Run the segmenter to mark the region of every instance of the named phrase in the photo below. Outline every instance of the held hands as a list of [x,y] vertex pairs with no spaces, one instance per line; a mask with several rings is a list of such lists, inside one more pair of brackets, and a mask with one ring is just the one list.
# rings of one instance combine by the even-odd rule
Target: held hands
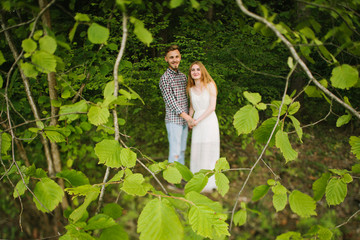
[[189,129],[190,128],[191,129],[197,125],[198,123],[198,121],[190,117],[187,121]]

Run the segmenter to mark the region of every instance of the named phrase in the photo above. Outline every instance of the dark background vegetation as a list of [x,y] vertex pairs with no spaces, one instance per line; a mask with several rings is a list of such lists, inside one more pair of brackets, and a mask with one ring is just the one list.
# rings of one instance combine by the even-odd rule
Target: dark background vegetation
[[[221,156],[226,157],[232,168],[247,168],[252,166],[262,147],[254,141],[251,135],[238,136],[232,124],[234,114],[247,103],[243,91],[258,92],[262,97],[262,102],[269,103],[273,100],[280,100],[285,86],[284,79],[258,73],[286,76],[288,72],[287,60],[288,51],[282,44],[274,44],[275,36],[265,36],[254,29],[254,20],[244,16],[234,0],[218,0],[200,1],[200,10],[193,9],[189,3],[170,10],[167,1],[146,1],[141,5],[133,4],[128,7],[129,14],[143,21],[155,39],[148,47],[139,41],[134,34],[130,34],[120,69],[125,84],[137,92],[146,104],[137,99],[135,105],[121,107],[119,117],[125,121],[121,127],[122,139],[130,147],[136,147],[144,154],[158,161],[167,159],[168,146],[164,118],[164,105],[158,85],[159,78],[166,69],[163,48],[174,42],[180,46],[182,55],[181,71],[187,74],[190,63],[196,60],[202,61],[216,82],[219,91],[216,112],[220,123],[221,139]],[[67,42],[68,34],[74,23],[73,17],[76,12],[86,13],[96,22],[109,28],[111,33],[108,45],[99,46],[91,44],[86,37],[87,25],[80,25],[70,50],[59,49],[58,54],[64,58],[64,68],[58,72],[59,92],[70,91],[70,96],[75,96],[81,85],[86,84],[81,97],[94,103],[101,99],[105,84],[113,78],[112,72],[122,33],[122,16],[114,1],[58,1],[51,8],[52,28],[57,38]],[[338,129],[334,127],[337,117],[345,111],[334,102],[332,110],[334,114],[315,126],[304,129],[304,144],[294,138],[294,148],[301,152],[297,161],[285,165],[280,153],[275,148],[268,151],[264,159],[281,178],[288,189],[311,189],[311,184],[328,168],[349,168],[356,158],[349,153],[350,147],[348,141],[350,135],[359,135],[359,122],[354,121]],[[300,219],[293,215],[288,208],[278,214],[271,206],[271,195],[256,203],[249,203],[251,207],[260,211],[261,215],[250,215],[247,224],[234,230],[234,239],[273,239],[285,231],[297,229],[307,229],[312,225],[321,222],[326,226],[333,227],[345,221],[360,205],[358,180],[349,189],[348,195],[354,195],[339,206],[330,208],[324,202],[318,211],[318,218]],[[49,235],[51,230],[49,217],[37,211],[31,201],[24,199],[26,206],[23,215],[24,232],[20,233],[18,227],[19,203],[12,198],[12,187],[3,178],[0,184],[0,218],[1,238],[10,239],[29,239]],[[93,151],[94,144],[103,137],[104,132],[79,120],[77,134],[72,134],[65,143],[60,144],[64,168],[83,170],[95,181],[102,178],[106,169],[99,165]],[[324,33],[336,23],[329,21],[328,13],[315,8],[304,11],[301,3],[294,1],[264,1],[249,0],[245,2],[251,11],[259,11],[259,4],[265,4],[272,14],[277,14],[277,21],[281,21],[296,29],[298,24],[311,15],[320,23]],[[322,98],[310,98],[303,94],[299,98],[302,107],[297,116],[303,126],[321,120],[329,112],[329,104]],[[144,204],[141,199],[123,194],[118,202],[124,209],[123,223],[131,236],[136,239],[136,219]],[[28,0],[13,3],[15,11],[1,13],[7,25],[15,25],[36,15],[37,9],[36,2]],[[11,82],[10,92],[14,107],[28,119],[32,119],[30,111],[18,72],[14,72]],[[231,171],[228,175],[231,183],[230,191],[224,198],[214,193],[209,197],[221,201],[230,212],[247,171]],[[45,117],[50,107],[44,78],[31,79],[32,90],[36,93],[39,108]],[[260,164],[242,196],[244,201],[250,202],[252,189],[256,186],[263,184],[272,176],[264,164]],[[26,141],[24,145],[32,164],[46,169],[46,164],[39,141]],[[352,222],[337,230],[335,239],[359,239],[359,216]],[[313,55],[314,63],[309,66],[318,79],[329,79],[331,72],[319,55]],[[29,33],[29,25],[10,29],[18,47]],[[308,81],[303,73],[297,72],[291,80],[290,92],[303,88]],[[346,93],[353,106],[360,106],[358,88]],[[5,39],[0,37],[0,47],[6,59],[12,59]],[[339,56],[341,61],[359,65],[359,58],[347,54]],[[117,196],[115,187],[109,190],[106,201],[111,203]],[[8,72],[11,60],[1,66],[1,73]],[[25,127],[17,129],[19,135],[26,138],[27,134]],[[13,118],[14,123],[21,123],[21,118]],[[267,110],[260,118],[270,117]]]

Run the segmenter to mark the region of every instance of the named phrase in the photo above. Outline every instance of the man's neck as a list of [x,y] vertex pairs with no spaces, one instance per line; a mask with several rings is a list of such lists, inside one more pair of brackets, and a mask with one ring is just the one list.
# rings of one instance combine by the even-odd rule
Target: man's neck
[[178,72],[178,68],[176,69],[174,69],[170,67],[168,68],[171,69],[171,70],[176,72],[177,74]]

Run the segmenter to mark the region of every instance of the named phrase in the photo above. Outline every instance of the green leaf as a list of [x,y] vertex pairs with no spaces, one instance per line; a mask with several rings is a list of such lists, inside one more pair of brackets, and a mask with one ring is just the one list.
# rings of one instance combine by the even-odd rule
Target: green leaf
[[287,193],[287,189],[282,185],[281,185],[278,181],[276,185],[271,187],[274,194],[279,195],[285,194]]
[[25,75],[26,76],[30,78],[36,78],[38,74],[38,72],[33,64],[26,62],[21,62],[20,64],[21,68],[23,71]]
[[104,89],[104,95],[105,99],[107,97],[113,96],[115,87],[114,82],[115,81],[111,81],[107,83]]
[[193,230],[198,234],[204,237],[212,238],[220,237],[225,235],[229,236],[230,234],[228,231],[228,225],[225,221],[226,219],[226,215],[217,213],[213,210],[207,206],[199,205],[200,206],[192,205],[188,214],[189,222]]
[[346,183],[351,183],[353,180],[352,176],[349,174],[348,173],[344,174],[344,176],[342,178],[342,180]]
[[83,228],[86,230],[90,230],[103,229],[116,225],[115,221],[110,216],[103,214],[98,214],[88,220],[88,225]]
[[[260,127],[255,130],[254,135],[255,139],[261,144],[263,144],[267,143],[267,142],[276,123],[276,118],[270,118],[266,120],[260,125]],[[277,125],[273,135],[272,136],[271,140],[269,143],[269,147],[271,147],[275,145],[275,136],[276,132],[281,128],[279,127],[281,126]]]
[[121,159],[120,154],[121,156],[122,149],[118,141],[106,139],[96,144],[95,149],[95,153],[99,159],[99,164],[104,164],[109,167],[118,168],[122,166]]
[[347,169],[329,169],[330,172],[331,170],[331,172],[340,176],[342,176],[350,171],[346,170]]
[[223,210],[221,205],[219,202],[213,201],[207,197],[197,192],[194,191],[188,192],[185,197],[185,198],[190,201],[196,205],[204,205],[212,209],[213,211],[218,212],[222,212]]
[[306,37],[313,40],[314,39],[316,38],[315,34],[312,30],[312,29],[308,27],[305,27],[301,29],[300,32],[302,34]]
[[308,86],[305,88],[305,92],[309,97],[320,98],[322,97],[321,90],[320,90],[315,86]]
[[289,115],[288,117],[290,118],[294,126],[296,132],[301,142],[302,142],[302,139],[303,131],[300,125],[300,122],[293,116]]
[[117,172],[109,181],[110,182],[114,182],[119,181],[123,178],[124,174],[124,170],[121,170]]
[[56,177],[62,178],[66,180],[67,182],[71,184],[72,187],[76,187],[78,186],[85,185],[89,184],[89,180],[85,174],[83,172],[74,170],[75,169],[70,169],[72,170],[64,170],[56,174]]
[[315,201],[317,201],[321,200],[325,193],[327,184],[330,177],[331,176],[329,172],[325,172],[327,173],[323,173],[322,176],[313,183],[312,188],[314,197],[313,197]]
[[194,175],[192,179],[185,185],[185,190],[184,188],[185,194],[186,194],[192,191],[199,192],[205,187],[208,181],[208,177],[203,174],[204,173],[200,173],[195,175]]
[[267,106],[265,103],[259,103],[255,105],[257,109],[262,110],[266,110]]
[[234,119],[233,124],[235,128],[237,131],[238,135],[243,134],[247,134],[253,131],[256,127],[259,121],[259,115],[257,110],[255,106],[247,105],[243,107],[234,115]]
[[356,164],[352,166],[352,171],[351,169],[352,173],[357,174],[359,174],[360,172],[360,164]]
[[32,177],[39,178],[45,178],[47,177],[47,173],[41,168],[36,168],[34,164],[32,165],[26,169],[25,175]]
[[175,167],[170,166],[164,171],[163,172],[163,178],[170,183],[172,183],[177,184],[181,182],[182,176],[178,169]]
[[0,66],[7,61],[5,60],[7,59],[5,59],[3,54],[1,50],[0,52]]
[[312,198],[308,195],[301,192],[297,190],[295,190],[290,194],[289,199],[289,201],[290,207],[292,211],[300,216],[305,218],[309,217],[313,215],[317,215],[315,211],[316,207],[316,203],[313,198]]
[[[16,184],[14,191],[13,192],[13,197],[16,198],[24,194],[27,189],[22,179]],[[24,178],[26,184],[28,185],[29,183],[29,177],[25,177],[27,178]]]
[[319,240],[329,240],[333,239],[333,235],[332,231],[327,228],[321,226],[317,226],[318,228],[318,229],[315,235],[314,236],[318,237]]
[[76,14],[74,18],[76,21],[87,22],[91,21],[90,20],[90,19],[87,14],[77,13]]
[[293,69],[294,66],[293,59],[292,57],[288,57],[287,63],[290,69]]
[[331,82],[334,87],[342,89],[347,89],[354,86],[357,82],[359,78],[359,74],[357,69],[349,65],[345,64],[342,65],[337,67],[335,67],[332,71],[332,75],[330,79]]
[[183,4],[183,0],[171,0],[170,3],[170,7],[171,9],[176,8]]
[[237,226],[241,226],[245,224],[247,220],[247,213],[246,209],[242,209],[238,211],[234,214],[234,224]]
[[349,143],[351,146],[351,152],[356,155],[357,158],[360,159],[360,137],[352,136],[351,135]]
[[126,167],[130,168],[135,166],[136,164],[137,156],[134,152],[127,148],[123,148],[121,151],[120,156],[121,164]]
[[330,205],[337,205],[343,202],[347,194],[347,185],[342,179],[336,178],[332,178],[327,185],[326,190],[326,200],[329,206]]
[[228,192],[230,187],[229,186],[229,179],[222,173],[216,172],[215,175],[215,182],[218,189],[218,191],[224,198],[224,195]]
[[[85,112],[83,113],[87,112],[88,107],[86,101],[84,100],[82,100],[78,102],[70,105],[64,105],[60,107],[59,115],[62,115],[62,116],[59,117],[60,122],[62,120],[68,120],[69,122],[69,123],[79,118],[81,116],[78,114],[70,114],[68,113]],[[69,114],[67,115],[63,115],[64,114]]]
[[303,238],[302,238],[300,233],[298,232],[289,231],[289,232],[284,233],[278,236],[277,236],[275,240],[303,240]]
[[277,182],[273,179],[268,179],[267,182],[268,185],[271,186],[275,186]]
[[288,113],[291,115],[295,115],[293,114],[297,113],[300,108],[300,102],[296,101],[297,102],[293,102],[288,108]]
[[58,132],[59,131],[55,131],[49,130],[51,131],[44,131],[45,134],[48,139],[52,142],[65,142],[65,136]]
[[351,121],[352,115],[350,114],[345,114],[347,115],[343,115],[338,118],[336,123],[336,127],[340,127],[348,123],[349,123],[350,119]]
[[110,32],[109,31],[107,28],[100,25],[96,23],[92,23],[87,32],[89,41],[95,44],[102,44],[106,42],[109,37]]
[[258,201],[259,200],[267,194],[270,188],[270,186],[266,185],[262,185],[255,187],[255,189],[253,191],[252,199],[250,200],[254,201]]
[[91,123],[94,125],[99,126],[99,125],[106,124],[110,115],[109,110],[106,108],[102,108],[99,106],[91,106],[87,115],[88,115],[89,121]]
[[1,146],[1,152],[2,154],[6,154],[7,152],[11,147],[12,142],[11,137],[8,133],[2,133],[1,136],[1,141],[2,139]]
[[79,25],[78,21],[77,23],[76,21],[73,27],[70,31],[69,34],[69,38],[70,42],[72,42],[74,38],[77,28]]
[[90,185],[83,185],[73,188],[66,188],[65,191],[67,191],[69,195],[82,196],[86,196],[91,193],[94,192],[98,194],[100,193],[100,191],[99,187],[94,186]]
[[[272,115],[273,116],[277,117],[278,116],[280,107],[282,102],[280,101],[272,101],[270,106],[273,112]],[[287,106],[285,101],[284,104],[282,106],[281,110],[281,114],[280,114],[281,116],[285,114],[287,110]],[[290,101],[291,103],[291,98]]]
[[114,226],[102,230],[101,235],[99,239],[102,240],[128,240],[129,238],[127,233],[122,226],[118,225],[114,225]]
[[175,166],[179,171],[181,173],[182,177],[185,181],[189,181],[193,176],[193,173],[184,165],[178,162],[174,162]]
[[44,35],[44,31],[42,30],[36,30],[33,35],[33,39],[37,41]]
[[190,0],[191,4],[193,8],[198,9],[200,8],[200,3],[196,0]]
[[148,185],[143,184],[145,179],[144,179],[142,174],[138,173],[136,173],[126,177],[123,184],[122,190],[131,195],[133,195],[144,196],[147,192],[150,189]]
[[144,25],[143,21],[140,20],[133,17],[130,17],[130,21],[133,23],[135,27],[134,32],[138,39],[142,42],[148,46],[150,45],[150,44],[153,40],[152,34],[144,27]]
[[83,204],[76,209],[70,214],[69,219],[71,219],[74,223],[81,219],[86,212],[87,207],[91,204],[90,203],[97,199],[98,195],[99,195],[99,191],[92,191],[88,193],[87,193],[84,201]]
[[256,105],[261,102],[261,95],[258,93],[253,93],[246,91],[243,94],[244,96],[251,104]]
[[108,203],[110,204],[106,204],[103,209],[103,213],[109,216],[115,220],[119,218],[123,215],[123,208],[119,205],[116,203]]
[[34,52],[37,48],[37,43],[33,40],[29,38],[30,39],[26,39],[22,41],[22,45],[21,45],[25,52],[30,53]]
[[[61,202],[64,195],[64,193],[61,187],[56,183],[52,180],[48,178],[42,178],[36,185],[34,191],[34,193],[37,198],[33,197],[33,201],[35,202],[37,208],[43,212],[48,212],[54,210],[59,203]],[[40,200],[42,204],[39,203]]]
[[285,207],[287,203],[287,194],[274,194],[273,197],[273,205],[276,210],[276,212],[282,211]]
[[56,72],[56,66],[57,62],[56,61],[55,56],[47,52],[43,51],[39,50],[41,51],[36,51],[32,56],[31,58],[32,62],[36,67],[36,69],[44,73]]
[[153,239],[162,240],[182,240],[184,237],[184,229],[173,207],[172,208],[167,199],[160,199],[156,198],[147,203],[140,215],[138,221],[138,227],[137,232],[140,232],[140,240],[155,240]]
[[39,39],[40,50],[42,50],[51,54],[52,54],[56,51],[57,45],[56,40],[52,37],[48,35],[46,35]]
[[288,138],[288,134],[287,133],[282,131],[283,130],[279,130],[276,134],[275,138],[276,146],[277,147],[280,149],[283,154],[287,164],[287,162],[288,162],[296,159],[298,154],[292,147]]
[[229,164],[225,157],[223,157],[219,159],[216,162],[215,167],[215,171],[220,172],[224,170],[229,170],[230,168]]

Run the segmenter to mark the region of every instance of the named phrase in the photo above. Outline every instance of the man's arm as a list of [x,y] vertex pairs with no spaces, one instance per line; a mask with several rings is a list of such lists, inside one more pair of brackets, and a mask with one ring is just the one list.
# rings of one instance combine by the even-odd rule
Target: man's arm
[[165,78],[161,78],[160,81],[159,86],[163,96],[165,102],[170,108],[173,111],[177,114],[180,115],[183,111],[178,105],[172,91],[169,83]]

